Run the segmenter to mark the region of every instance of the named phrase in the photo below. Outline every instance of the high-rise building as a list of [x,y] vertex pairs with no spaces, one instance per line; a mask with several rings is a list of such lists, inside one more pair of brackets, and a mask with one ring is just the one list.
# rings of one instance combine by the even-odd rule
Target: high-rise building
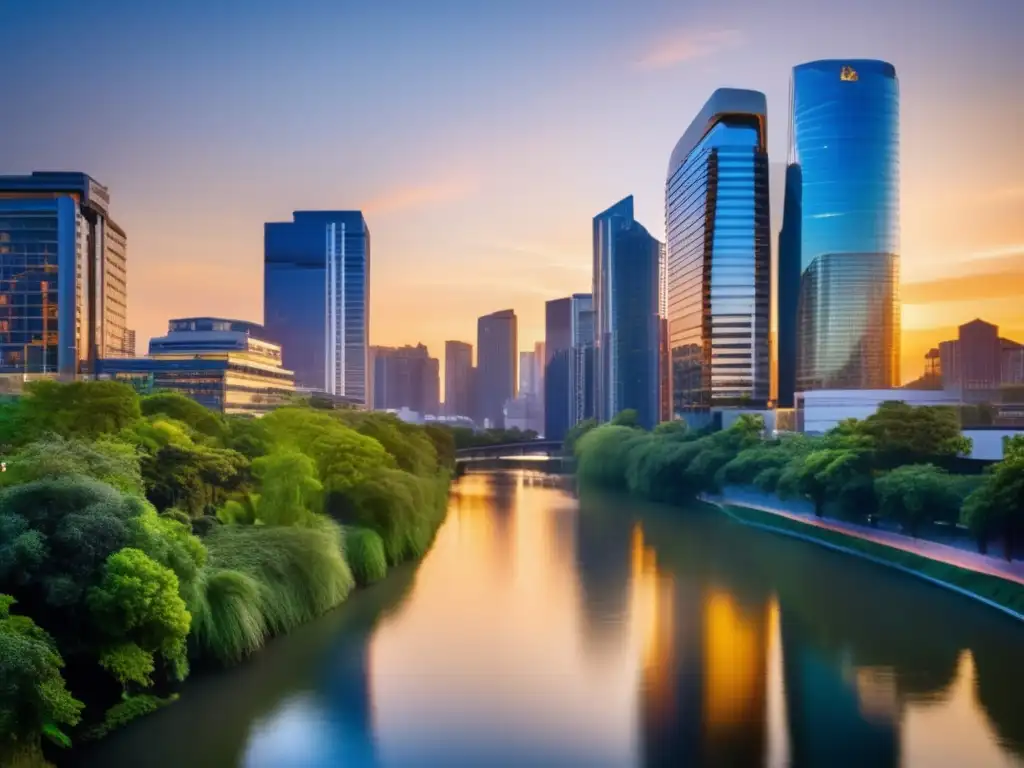
[[128,356],[126,261],[127,247],[125,232],[111,219],[109,190],[84,173],[62,172],[36,172],[26,176],[0,176],[0,373],[72,375],[97,372],[99,359]]
[[127,337],[125,347],[125,356],[130,357],[135,357],[136,353],[136,332],[133,328],[126,331]]
[[390,347],[375,346],[371,356],[374,362],[373,378],[374,382],[373,401],[376,410],[400,410],[405,408],[422,415],[439,415],[439,360],[431,357],[426,346],[420,344],[416,346]]
[[266,223],[264,236],[265,260],[264,302],[265,326],[272,338],[283,346],[286,367],[294,370],[297,386],[320,390],[364,404],[368,402],[368,366],[370,254],[370,233],[362,213],[358,211],[296,211],[292,222]]
[[459,341],[450,340],[445,343],[445,415],[451,417],[458,416],[471,417],[474,411],[474,403],[472,387],[473,355],[473,348],[471,344]]
[[513,310],[508,309],[480,317],[478,322],[476,390],[478,404],[476,418],[482,427],[485,423],[494,428],[502,428],[504,424],[504,409],[506,402],[515,397],[518,380],[517,373],[518,344],[517,333],[517,318]]
[[591,294],[574,294],[571,298],[571,323],[570,334],[572,347],[570,357],[569,380],[570,405],[568,426],[571,427],[586,419],[594,418],[596,410],[595,355],[595,321],[593,305],[593,298]]
[[777,324],[776,334],[777,386],[777,407],[782,408],[793,408],[795,404],[797,365],[797,327],[801,274],[801,208],[802,180],[800,167],[792,163],[786,166],[782,224],[779,234],[776,284],[777,292],[776,298]]
[[761,92],[721,88],[715,91],[675,146],[668,166],[665,203],[667,246],[669,352],[674,413],[681,416],[721,406],[766,406],[770,391],[771,250],[769,212],[769,173],[766,143],[766,98]]
[[[796,66],[791,82],[790,173],[784,219],[784,236],[780,242],[779,297],[780,399],[791,344],[796,349],[795,391],[822,389],[886,389],[898,385],[900,352],[899,262],[899,89],[895,69],[890,63],[868,60],[825,60]],[[786,318],[794,291],[797,295],[796,319]],[[800,261],[799,286],[794,285],[792,262]],[[799,195],[791,205],[789,194]]]
[[570,372],[572,349],[572,296],[545,302],[545,326],[544,421],[544,434],[547,439],[562,440],[572,423],[571,418],[572,401],[570,383]]
[[519,379],[518,390],[520,394],[537,395],[536,386],[536,366],[538,363],[535,351],[531,350],[529,351],[521,351],[519,354]]
[[593,297],[595,326],[596,414],[599,421],[607,421],[623,410],[632,409],[637,412],[641,425],[650,428],[658,421],[659,282],[661,243],[634,219],[633,197],[629,196],[593,218]]

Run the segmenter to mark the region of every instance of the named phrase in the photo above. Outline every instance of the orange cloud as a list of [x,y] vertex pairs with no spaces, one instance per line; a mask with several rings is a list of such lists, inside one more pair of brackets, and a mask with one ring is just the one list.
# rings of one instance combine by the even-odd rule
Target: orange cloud
[[454,179],[426,185],[417,185],[397,187],[371,199],[362,208],[367,215],[376,215],[387,214],[460,200],[472,192],[475,185],[466,179]]
[[737,29],[713,29],[711,30],[688,31],[666,39],[655,45],[640,59],[635,62],[635,68],[643,70],[659,70],[674,66],[684,62],[712,55],[724,49],[734,47],[742,42],[745,36]]
[[1024,263],[1020,263],[1020,269],[942,278],[923,282],[905,283],[901,287],[901,298],[904,304],[926,304],[944,302],[983,301],[1024,295]]

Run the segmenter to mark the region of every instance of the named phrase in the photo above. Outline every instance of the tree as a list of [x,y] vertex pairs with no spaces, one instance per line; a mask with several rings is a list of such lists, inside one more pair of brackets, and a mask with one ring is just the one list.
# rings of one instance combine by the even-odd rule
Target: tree
[[673,420],[659,423],[653,428],[653,434],[663,438],[680,439],[689,436],[689,429],[687,423],[681,420]]
[[646,433],[628,426],[608,424],[594,429],[583,436],[575,446],[577,461],[577,473],[581,482],[614,490],[627,490],[628,484],[629,451],[640,442],[651,437]]
[[244,456],[232,450],[193,444],[181,444],[175,440],[151,453],[143,454],[141,465],[149,500],[160,510],[176,507],[188,512],[193,518],[198,517],[215,508],[228,494],[241,488],[248,479],[249,462]]
[[962,520],[972,531],[978,541],[980,550],[985,551],[990,538],[997,532],[1002,534],[1004,542],[1004,553],[1007,560],[1012,560],[1018,540],[1024,537],[1024,458],[1013,453],[1001,462],[993,466],[982,485],[966,499],[962,512]]
[[621,426],[638,429],[640,428],[638,412],[634,409],[624,409],[613,418],[610,423],[616,426]]
[[257,518],[266,525],[295,525],[303,522],[317,504],[322,486],[316,475],[316,466],[311,458],[294,449],[286,449],[253,461],[253,472],[262,484],[257,509]]
[[911,536],[916,537],[923,525],[939,520],[956,520],[962,502],[955,479],[942,469],[926,463],[926,465],[906,465],[895,469],[877,479],[875,485],[880,504],[879,510],[880,514],[898,521]]
[[188,397],[177,392],[158,392],[141,398],[140,407],[143,416],[162,416],[186,424],[195,431],[212,438],[221,439],[225,437],[227,431],[222,417]]
[[598,426],[596,419],[589,418],[581,421],[569,428],[563,441],[563,450],[566,455],[571,456],[575,456],[575,449],[576,445],[581,438],[590,431]]
[[[108,641],[104,653],[105,665],[122,681],[145,682],[139,671],[146,667],[138,661],[146,654],[152,660],[158,656],[174,679],[181,680],[187,675],[186,640],[190,627],[191,617],[179,592],[179,582],[173,571],[157,562],[138,549],[126,548],[111,555],[106,562],[102,581],[88,592],[88,605],[94,621]],[[118,664],[114,659],[128,660],[132,663]]]
[[428,424],[424,427],[427,438],[432,442],[437,459],[437,463],[441,468],[453,469],[455,465],[455,458],[456,444],[452,431],[432,424]]
[[94,439],[102,435],[113,435],[137,421],[141,415],[138,396],[130,386],[117,381],[80,381],[64,384],[51,380],[41,380],[26,384],[22,407],[22,416],[27,427],[26,436],[29,441],[50,431],[68,437]]
[[124,492],[139,495],[144,491],[138,455],[130,445],[106,438],[90,442],[77,439],[68,439],[55,434],[51,434],[27,445],[8,459],[6,472],[0,474],[0,485],[9,486],[32,482],[39,479],[72,476],[76,475],[91,477],[109,484]]
[[970,441],[962,436],[959,415],[955,408],[939,406],[927,406],[915,407],[899,401],[888,401],[881,404],[876,412],[859,424],[859,431],[872,440],[882,467],[892,467],[946,456],[950,457],[968,453],[971,449]]
[[795,457],[783,472],[779,480],[779,489],[781,494],[804,496],[813,502],[815,515],[819,517],[823,516],[826,501],[837,496],[846,484],[852,481],[867,470],[864,454],[853,450],[825,448],[812,451],[808,455]]
[[0,594],[0,761],[4,761],[22,746],[37,752],[40,736],[45,736],[61,746],[67,746],[71,743],[60,728],[78,724],[84,704],[72,697],[66,688],[61,672],[64,663],[51,637],[26,616],[10,615],[10,609],[16,601],[11,596]]

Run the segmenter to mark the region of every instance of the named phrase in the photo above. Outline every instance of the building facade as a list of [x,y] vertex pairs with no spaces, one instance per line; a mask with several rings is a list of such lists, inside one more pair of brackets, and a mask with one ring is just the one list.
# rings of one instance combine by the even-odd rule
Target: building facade
[[571,298],[571,350],[569,368],[569,388],[570,402],[568,424],[570,428],[584,420],[596,417],[595,335],[596,331],[592,294],[574,294]]
[[256,323],[222,318],[200,317],[175,319],[169,322],[167,335],[150,340],[148,358],[107,358],[99,363],[100,376],[128,382],[143,394],[163,389],[180,392],[210,409],[223,413],[258,416],[291,401],[295,391],[293,373],[282,366],[282,351],[279,345],[267,340],[264,329]]
[[572,400],[570,371],[572,352],[572,310],[573,296],[547,301],[545,307],[545,326],[544,421],[544,434],[547,439],[562,440],[571,425]]
[[771,255],[765,95],[754,91],[720,88],[711,97],[674,147],[668,168],[665,204],[667,248],[669,353],[674,413],[680,417],[722,406],[765,406],[770,394]]
[[[825,60],[796,66],[791,83],[790,165],[798,182],[799,231],[786,230],[785,249],[780,250],[780,265],[800,259],[800,286],[780,285],[780,313],[792,310],[782,298],[797,292],[796,322],[785,325],[789,337],[782,337],[783,318],[780,314],[780,384],[785,351],[796,345],[795,389],[880,389],[898,386],[900,377],[899,224],[899,85],[893,65],[874,60]],[[780,277],[791,281],[791,273],[780,266]],[[787,183],[787,211],[792,187]],[[784,217],[784,227],[797,224]]]
[[110,191],[84,173],[36,172],[26,176],[0,176],[0,374],[42,374],[68,377],[97,372],[99,360],[129,355],[127,320],[127,234],[110,218]]
[[473,372],[473,348],[471,344],[459,341],[450,340],[445,343],[445,384],[444,407],[445,415],[449,417],[461,416],[470,418],[474,410],[474,402],[472,386]]
[[650,428],[658,421],[659,287],[661,243],[634,219],[633,197],[629,195],[593,219],[593,299],[595,328],[596,416],[599,421],[607,421],[623,410],[636,409],[641,425]]
[[475,419],[480,426],[488,425],[492,428],[504,428],[504,404],[515,398],[518,383],[517,366],[518,358],[517,317],[512,309],[500,311],[478,318],[476,390],[477,404]]
[[370,231],[360,211],[296,211],[292,222],[266,223],[264,235],[264,312],[267,332],[283,347],[286,367],[294,370],[298,386],[319,390],[364,404],[369,402],[369,368],[368,361],[370,268]]
[[390,347],[373,346],[371,356],[374,362],[373,379],[374,383],[373,398],[374,410],[399,410],[404,408],[424,416],[439,416],[439,361],[429,355],[428,348],[420,344],[416,346]]

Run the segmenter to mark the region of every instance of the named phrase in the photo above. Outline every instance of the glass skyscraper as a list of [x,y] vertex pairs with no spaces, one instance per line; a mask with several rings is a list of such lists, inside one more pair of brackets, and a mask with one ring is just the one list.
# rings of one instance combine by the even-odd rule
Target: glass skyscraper
[[574,294],[571,298],[571,349],[569,375],[570,407],[568,424],[571,428],[583,420],[595,417],[594,347],[595,331],[593,299],[591,294]]
[[285,367],[294,371],[297,387],[319,390],[366,405],[368,394],[369,287],[370,283],[370,233],[362,213],[358,211],[297,211],[290,222],[265,224],[265,269],[264,300],[265,328],[272,338],[283,347]]
[[[786,401],[787,361],[795,368],[791,377],[795,391],[819,389],[883,389],[899,385],[900,328],[899,283],[899,85],[893,65],[874,60],[826,60],[796,66],[791,83],[790,151],[783,233],[780,238],[779,299],[780,401]],[[799,262],[799,286],[793,285]],[[795,321],[785,318],[795,312]]]
[[0,374],[44,374],[71,377],[81,373],[96,373],[99,359],[129,356],[130,341],[127,327],[126,234],[109,216],[110,200],[109,190],[84,173],[36,172],[26,176],[0,176]]
[[659,381],[658,377],[661,243],[634,219],[633,196],[628,196],[593,219],[593,295],[595,328],[596,416],[599,421],[608,421],[623,409],[637,410],[641,426],[652,428],[658,421]]
[[506,402],[515,399],[518,381],[517,369],[518,357],[517,317],[512,309],[497,312],[478,318],[476,391],[477,401],[477,413],[473,416],[479,427],[486,423],[492,428],[504,428],[504,409]]
[[572,401],[570,385],[570,371],[572,352],[572,296],[545,302],[545,352],[547,359],[545,363],[545,407],[544,434],[547,439],[558,440],[563,439],[569,427],[574,423],[571,419]]
[[766,406],[770,392],[771,253],[769,211],[769,172],[766,145],[766,98],[761,92],[721,88],[715,91],[673,149],[668,169],[665,201],[666,223],[668,300],[667,317],[672,412],[679,417],[703,415],[714,406]]
[[470,417],[474,410],[474,398],[472,385],[473,377],[473,346],[468,343],[449,339],[445,345],[445,386],[444,407],[445,415],[452,417],[457,416]]

